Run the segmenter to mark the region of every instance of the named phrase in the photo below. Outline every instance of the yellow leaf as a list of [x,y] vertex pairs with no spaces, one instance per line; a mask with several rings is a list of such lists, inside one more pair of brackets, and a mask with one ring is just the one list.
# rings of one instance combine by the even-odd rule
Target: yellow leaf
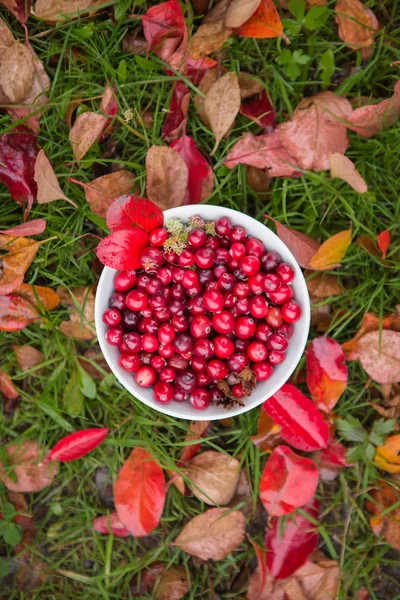
[[395,435],[388,438],[383,446],[377,447],[375,457],[375,464],[381,469],[390,473],[400,473],[400,435]]
[[337,267],[339,261],[343,259],[351,242],[351,230],[346,230],[336,234],[324,242],[310,261],[309,264],[312,269],[319,270],[327,270]]

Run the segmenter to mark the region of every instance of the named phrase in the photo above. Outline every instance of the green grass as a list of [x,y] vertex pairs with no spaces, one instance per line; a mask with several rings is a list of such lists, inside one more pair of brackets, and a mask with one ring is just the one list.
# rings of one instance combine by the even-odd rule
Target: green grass
[[[50,572],[43,585],[33,592],[8,591],[7,599],[131,599],[130,582],[154,561],[184,565],[192,580],[188,599],[244,599],[248,577],[255,564],[249,544],[245,541],[238,552],[220,562],[202,564],[170,545],[188,520],[208,508],[194,497],[182,497],[173,485],[169,490],[162,523],[148,538],[119,540],[93,533],[91,519],[107,511],[98,499],[95,477],[97,467],[107,467],[113,479],[133,446],[145,446],[164,469],[174,469],[189,423],[160,415],[134,400],[110,376],[99,386],[95,401],[86,399],[83,413],[76,418],[66,412],[61,398],[78,356],[95,343],[77,343],[64,337],[57,327],[68,315],[63,307],[47,314],[45,321],[13,334],[0,332],[1,365],[21,391],[21,402],[13,415],[0,415],[0,438],[3,443],[33,438],[46,448],[71,431],[92,426],[110,426],[109,439],[85,459],[62,465],[53,486],[27,498],[38,529],[34,547]],[[85,17],[53,28],[30,17],[28,25],[32,44],[52,80],[49,103],[42,118],[39,141],[53,165],[65,194],[79,205],[79,211],[61,200],[44,206],[34,205],[32,216],[47,219],[47,229],[41,238],[58,237],[41,247],[25,281],[55,288],[60,284],[68,288],[94,283],[98,278],[94,250],[101,232],[92,221],[83,190],[68,181],[70,176],[87,182],[110,169],[115,162],[134,172],[144,195],[145,191],[145,155],[151,144],[162,144],[161,129],[174,78],[165,75],[161,61],[153,56],[141,60],[121,52],[121,39],[138,21],[130,21],[125,14],[114,24],[105,8],[95,18]],[[351,147],[347,153],[369,185],[369,192],[362,197],[341,181],[330,179],[328,173],[308,173],[299,179],[274,179],[268,195],[257,195],[247,184],[244,166],[229,171],[223,164],[227,152],[244,131],[259,132],[258,126],[240,117],[230,137],[222,141],[213,159],[215,189],[208,202],[235,208],[262,220],[265,213],[320,240],[351,226],[354,237],[363,233],[373,236],[390,227],[393,238],[386,267],[353,242],[341,267],[333,271],[347,291],[331,300],[332,308],[342,311],[328,333],[339,342],[347,341],[357,330],[366,311],[381,315],[393,311],[399,300],[400,282],[396,274],[399,267],[400,177],[400,124],[368,140],[350,132]],[[400,59],[399,1],[382,2],[368,2],[382,24],[370,62],[363,64],[357,54],[343,46],[338,37],[333,12],[324,26],[312,32],[304,30],[292,39],[291,50],[300,49],[311,58],[296,82],[289,81],[276,60],[284,44],[276,40],[259,41],[232,36],[224,48],[222,62],[230,71],[248,70],[265,81],[280,120],[286,120],[304,95],[309,96],[325,88],[319,68],[322,55],[329,48],[334,54],[335,69],[329,89],[350,97],[390,97],[400,69],[389,64]],[[372,533],[364,505],[378,472],[366,461],[344,470],[335,483],[319,485],[323,516],[320,527],[324,553],[340,562],[343,572],[340,599],[351,598],[360,587],[367,586],[372,598],[398,598],[395,583],[400,567],[399,555]],[[100,157],[107,144],[93,148],[79,165],[74,162],[64,116],[70,99],[83,98],[88,109],[97,110],[106,80],[117,84],[120,113],[131,107],[135,116],[130,125],[142,136],[137,138],[123,122],[116,123],[112,136],[117,145],[111,158]],[[258,451],[248,437],[255,433],[258,410],[233,419],[229,427],[215,422],[202,448],[225,451],[238,457],[247,469],[253,495],[245,501],[249,534],[261,542],[266,518],[256,501],[260,473],[268,457]],[[378,391],[375,383],[366,388],[367,376],[358,363],[349,363],[349,385],[337,407],[338,416],[354,415],[369,429],[375,416],[368,402]],[[11,347],[29,343],[44,352],[45,362],[26,374],[20,372]],[[206,156],[213,149],[214,137],[198,118],[191,103],[187,130]],[[0,229],[22,222],[22,209],[11,199],[4,185],[0,185]],[[23,40],[23,30],[4,8],[0,8],[0,16],[8,22],[17,38]],[[152,129],[145,129],[141,115],[147,108],[154,111]],[[1,111],[0,132],[7,132],[16,125]],[[381,569],[390,587],[379,590]],[[141,3],[126,13],[144,11],[146,5]],[[12,549],[3,547],[0,556],[12,555]]]

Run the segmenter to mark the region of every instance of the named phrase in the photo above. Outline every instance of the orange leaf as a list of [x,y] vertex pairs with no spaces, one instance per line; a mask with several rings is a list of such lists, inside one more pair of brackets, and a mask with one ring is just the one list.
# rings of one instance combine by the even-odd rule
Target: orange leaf
[[38,305],[37,297],[45,310],[51,310],[58,306],[60,302],[60,297],[55,291],[50,288],[42,286],[38,286],[29,284],[21,284],[15,291],[15,293],[23,296],[26,298],[36,306]]
[[390,244],[391,239],[391,235],[389,230],[387,230],[382,232],[382,233],[378,235],[377,240],[378,246],[382,253],[382,258],[384,259],[386,258],[386,254]]
[[328,413],[333,409],[341,395],[346,390],[348,374],[343,351],[340,345],[336,341],[328,337],[322,336],[313,340],[309,345],[306,351],[307,377],[307,384],[313,400],[319,409]]
[[376,448],[375,461],[376,465],[381,469],[390,473],[400,473],[400,435],[395,435],[388,437],[385,444]]
[[272,0],[262,0],[259,6],[249,20],[234,31],[241,36],[261,39],[264,38],[272,38],[281,36],[283,32],[282,23],[276,8]]
[[367,509],[375,515],[370,518],[370,524],[373,531],[376,536],[382,534],[388,544],[400,551],[400,511],[399,506],[386,514],[381,514],[398,502],[400,498],[397,490],[384,481],[381,480],[377,482],[379,489],[375,489],[371,493],[373,500],[366,503]]
[[257,428],[257,434],[254,436],[249,436],[255,446],[259,448],[262,451],[269,451],[276,447],[281,441],[280,434],[280,426],[274,423],[274,421],[269,417],[265,411],[261,410]]
[[11,236],[0,234],[0,248],[9,253],[0,257],[0,295],[8,294],[12,292],[22,284],[25,272],[29,267],[33,260],[39,248],[39,244],[32,240],[22,237],[16,239]]
[[351,230],[346,230],[336,234],[324,242],[314,256],[310,259],[310,267],[316,270],[326,270],[334,268],[338,266],[338,262],[342,260],[351,242]]

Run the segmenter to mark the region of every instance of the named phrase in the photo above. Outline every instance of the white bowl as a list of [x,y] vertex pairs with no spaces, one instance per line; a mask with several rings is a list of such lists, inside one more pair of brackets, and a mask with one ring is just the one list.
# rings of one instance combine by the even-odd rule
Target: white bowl
[[135,381],[133,375],[122,370],[118,363],[119,352],[117,347],[109,345],[105,339],[106,326],[102,320],[102,314],[108,307],[108,301],[113,289],[113,280],[116,270],[105,267],[100,278],[96,294],[95,315],[96,330],[101,349],[108,364],[120,383],[136,398],[148,406],[162,413],[175,417],[191,420],[216,420],[239,415],[256,407],[274,394],[287,381],[299,362],[307,340],[310,321],[310,303],[306,283],[301,270],[293,255],[287,247],[270,229],[247,215],[231,209],[210,205],[188,205],[164,211],[165,220],[174,217],[186,222],[194,215],[199,215],[206,220],[215,220],[223,216],[229,216],[234,224],[239,224],[245,227],[247,233],[263,241],[267,249],[277,251],[284,261],[292,265],[296,274],[293,284],[296,299],[302,307],[302,317],[294,326],[294,334],[290,341],[284,362],[275,367],[273,374],[267,381],[258,383],[250,397],[244,398],[245,406],[237,406],[229,410],[212,405],[205,410],[195,410],[189,402],[161,404],[153,400],[153,389],[140,387]]

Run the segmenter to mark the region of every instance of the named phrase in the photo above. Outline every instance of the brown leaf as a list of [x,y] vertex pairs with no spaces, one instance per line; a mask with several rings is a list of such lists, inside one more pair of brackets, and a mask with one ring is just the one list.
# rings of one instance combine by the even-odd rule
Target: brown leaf
[[218,51],[229,38],[231,34],[231,29],[227,28],[222,21],[217,21],[219,22],[202,24],[197,30],[189,42],[188,53],[195,60],[197,60],[217,51]]
[[309,265],[310,259],[314,256],[321,246],[316,240],[314,240],[309,236],[299,231],[288,228],[277,221],[266,215],[263,215],[267,218],[269,218],[274,221],[278,237],[286,244],[302,268],[310,268]]
[[133,193],[139,194],[140,190],[138,186],[135,182],[135,175],[127,170],[124,169],[99,177],[89,183],[83,183],[74,181],[84,187],[86,199],[88,202],[93,213],[105,219],[108,208],[116,198],[123,195]]
[[32,240],[24,237],[14,238],[11,236],[0,234],[0,248],[8,252],[6,255],[0,255],[0,295],[8,294],[14,291],[22,284],[26,270],[28,269],[34,258],[39,248],[39,244]]
[[382,535],[388,544],[400,552],[400,508],[398,507],[383,515],[380,513],[384,512],[392,506],[400,501],[400,495],[398,490],[384,481],[380,480],[378,482],[379,488],[369,493],[374,501],[368,501],[366,505],[368,510],[374,514],[370,519],[370,524],[373,531],[376,536]]
[[20,367],[23,372],[27,371],[31,369],[44,361],[44,354],[32,346],[29,345],[19,346],[14,345],[13,348],[18,363]]
[[99,346],[94,347],[86,349],[83,356],[79,356],[78,360],[80,364],[89,374],[93,378],[99,380],[103,379],[104,376],[102,372],[95,366],[91,363],[94,363],[100,367],[104,371],[111,374],[111,370],[102,353]]
[[12,46],[7,47],[2,53],[0,59],[0,84],[5,94],[12,103],[20,103],[28,94],[33,84],[35,69],[33,59],[31,54],[27,47],[19,42],[15,42]]
[[376,243],[368,234],[362,234],[356,237],[355,244],[363,248],[369,253],[373,256],[380,260],[382,259],[382,255],[378,248]]
[[346,360],[358,360],[358,340],[367,333],[372,331],[385,330],[400,331],[400,313],[397,312],[386,315],[381,318],[371,313],[366,313],[363,318],[363,321],[359,330],[355,337],[341,345],[344,352]]
[[62,21],[76,18],[91,7],[95,7],[97,4],[101,4],[101,0],[37,0],[33,11],[36,18],[44,20],[48,23],[55,23],[58,21]]
[[205,111],[216,141],[212,154],[214,154],[222,138],[232,125],[240,108],[240,92],[238,80],[236,74],[232,72],[228,72],[212,84],[207,94],[204,105]]
[[234,28],[240,27],[243,24],[252,16],[257,9],[260,4],[261,0],[233,0],[229,5],[225,15],[225,24],[227,27]]
[[394,88],[394,93],[392,97],[375,104],[371,104],[358,108],[352,112],[348,119],[347,127],[353,131],[357,132],[361,136],[369,138],[395,123],[400,115],[400,81],[398,81]]
[[257,427],[257,434],[254,436],[249,436],[255,446],[259,448],[262,451],[270,451],[282,442],[280,435],[281,426],[275,424],[273,420],[269,417],[265,411],[261,409]]
[[329,169],[329,155],[336,152],[343,154],[348,146],[347,128],[343,121],[347,120],[352,112],[352,107],[348,100],[329,91],[324,91],[310,98],[303,98],[295,110],[290,120],[280,125],[278,129],[282,143],[287,151],[303,169],[316,171]]
[[188,182],[188,169],[186,164],[177,151],[166,146],[152,146],[148,151],[146,157],[147,187],[147,197],[163,210],[183,205],[186,194]]
[[15,293],[20,295],[29,300],[34,306],[38,306],[37,296],[40,302],[44,309],[49,311],[57,307],[60,302],[60,297],[55,291],[50,288],[42,286],[38,286],[30,284],[21,284],[15,291]]
[[99,139],[108,121],[108,117],[90,111],[82,113],[78,116],[72,128],[69,133],[69,138],[73,151],[75,159],[79,161],[83,158],[90,149]]
[[336,278],[332,275],[321,273],[314,273],[311,271],[305,271],[304,273],[306,280],[308,291],[316,298],[326,298],[332,296],[341,295],[344,291],[342,287],[338,282]]
[[263,576],[259,565],[250,576],[248,588],[246,596],[246,600],[290,600],[286,595],[284,589],[287,581],[274,580],[270,573],[267,573],[266,577]]
[[204,108],[205,97],[214,82],[224,74],[227,72],[226,67],[220,66],[208,70],[202,78],[198,86],[199,91],[203,94],[196,94],[194,102],[196,110],[200,119],[206,127],[210,128],[210,124]]
[[238,483],[240,472],[240,464],[238,460],[220,452],[214,451],[208,451],[200,454],[193,458],[189,463],[188,468],[188,475],[191,481],[190,488],[193,494],[200,500],[204,501],[206,504],[223,506],[229,503],[233,497]]
[[7,399],[14,400],[19,397],[19,392],[15,387],[8,373],[3,372],[0,367],[0,391]]
[[250,73],[244,72],[240,72],[238,76],[238,80],[240,89],[241,99],[242,101],[254,95],[258,94],[263,91],[265,87],[261,80],[255,76]]
[[[58,471],[58,463],[54,461],[39,466],[42,453],[37,442],[32,440],[13,444],[6,447],[5,450],[8,456],[9,465],[4,465],[0,460],[0,479],[9,490],[16,492],[36,492],[41,490],[51,484]],[[14,482],[8,475],[11,467],[18,481]]]
[[34,179],[37,185],[37,202],[40,204],[51,202],[59,199],[63,199],[72,204],[75,208],[79,207],[65,196],[58,182],[52,166],[43,149],[41,149],[38,154],[36,159],[35,166]]
[[338,34],[340,39],[349,47],[355,50],[360,50],[363,59],[368,59],[372,51],[371,46],[373,45],[375,33],[379,28],[379,23],[373,12],[369,9],[359,0],[337,0],[335,7],[336,17],[336,21],[338,25]]
[[311,311],[311,327],[317,328],[315,329],[320,332],[324,332],[328,330],[330,325],[332,321],[331,309],[331,305],[329,304],[321,306],[313,306],[315,303],[311,297],[310,299],[312,304]]
[[338,266],[339,261],[343,259],[346,253],[347,249],[351,243],[351,230],[345,230],[334,235],[324,242],[317,251],[314,256],[310,259],[309,264],[310,268],[317,270],[327,270],[332,269]]
[[339,564],[335,561],[324,558],[316,563],[308,561],[288,580],[284,589],[289,600],[333,600],[338,594],[341,576]]
[[11,31],[5,22],[0,18],[0,60],[5,49],[11,46],[15,43],[15,39]]
[[[89,340],[96,337],[94,322],[95,295],[91,287],[80,286],[80,287],[73,288],[69,291],[65,288],[59,287],[57,291],[63,304],[69,309],[70,321],[63,321],[60,325],[60,329],[64,335],[71,338],[81,340]],[[71,293],[74,295],[81,309],[78,310],[72,298]]]
[[181,533],[176,539],[174,544],[184,551],[203,560],[211,559],[217,561],[225,558],[243,542],[245,530],[245,516],[239,511],[235,511],[229,512],[222,508],[212,508],[194,518],[186,524]]
[[358,340],[357,347],[359,359],[367,374],[375,381],[379,383],[395,383],[400,381],[400,332],[386,330],[381,331],[372,331],[364,335]]
[[154,598],[157,600],[179,600],[185,596],[189,591],[189,587],[187,573],[184,567],[172,565],[165,569],[160,578],[154,590]]
[[342,154],[338,153],[329,155],[330,169],[331,177],[341,179],[347,183],[356,191],[360,193],[364,193],[368,191],[368,187],[365,181],[356,169],[352,161]]
[[247,184],[260,194],[264,194],[270,189],[272,179],[268,172],[268,171],[256,168],[257,167],[247,166],[246,169],[246,180]]
[[192,4],[195,11],[196,15],[202,15],[207,12],[209,6],[210,0],[192,0]]

